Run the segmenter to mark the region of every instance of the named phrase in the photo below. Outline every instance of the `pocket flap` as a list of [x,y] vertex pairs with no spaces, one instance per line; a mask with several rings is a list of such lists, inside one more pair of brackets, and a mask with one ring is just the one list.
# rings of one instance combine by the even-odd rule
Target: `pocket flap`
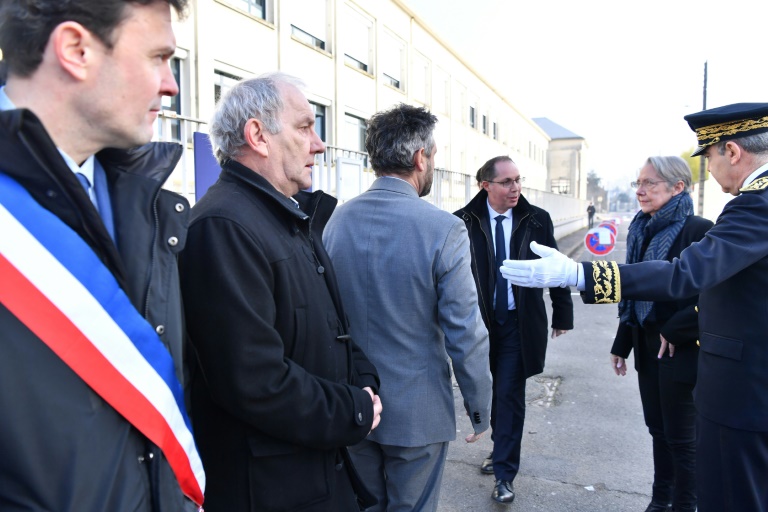
[[743,344],[741,340],[734,339],[707,333],[701,333],[700,344],[700,349],[705,352],[715,355],[741,361],[742,358]]

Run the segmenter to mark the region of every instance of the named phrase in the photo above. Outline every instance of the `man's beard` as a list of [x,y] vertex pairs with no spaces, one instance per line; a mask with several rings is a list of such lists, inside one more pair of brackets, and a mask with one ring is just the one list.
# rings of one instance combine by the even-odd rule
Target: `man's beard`
[[424,197],[428,195],[431,191],[432,186],[434,177],[434,167],[428,167],[427,174],[425,178],[425,182],[421,189],[420,194],[419,192],[419,197]]

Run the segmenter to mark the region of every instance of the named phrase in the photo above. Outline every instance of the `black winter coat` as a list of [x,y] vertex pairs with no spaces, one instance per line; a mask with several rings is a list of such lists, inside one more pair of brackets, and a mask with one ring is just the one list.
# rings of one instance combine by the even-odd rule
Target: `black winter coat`
[[[184,496],[162,453],[100,397],[3,305],[0,304],[0,469],[0,510],[111,511],[197,510]],[[135,307],[155,327],[174,358],[177,376],[183,384],[182,324],[176,254],[184,245],[189,208],[185,198],[160,188],[182,155],[180,145],[155,143],[131,150],[104,150],[97,155],[109,182],[117,242],[113,243],[92,203],[38,119],[29,110],[0,111],[0,171],[20,183],[40,205],[53,213],[83,238],[117,279]]]
[[[665,356],[665,363],[673,366],[673,380],[692,384],[696,383],[698,350],[696,343],[699,336],[697,305],[698,295],[685,298],[656,302],[654,306],[656,320],[647,322],[641,327],[620,323],[612,348],[611,353],[627,359],[631,350],[635,350],[635,369],[639,372],[645,371],[642,365],[646,359],[640,356],[642,350],[653,354],[658,353],[660,346],[659,334],[663,334],[666,340],[675,345],[674,357]],[[692,215],[687,218],[683,228],[671,246],[667,258],[668,262],[678,257],[683,250],[693,243],[699,241],[713,225],[712,221]],[[656,341],[653,346],[644,346],[647,339],[646,334]]]
[[[494,250],[487,204],[487,191],[481,190],[466,206],[453,213],[464,220],[470,238],[472,255],[472,269],[475,279],[482,316],[488,330],[494,320],[493,301],[496,279]],[[544,367],[547,344],[549,338],[547,318],[542,289],[513,287],[513,293],[518,314],[525,378],[541,373]],[[513,230],[508,253],[514,259],[522,260],[539,258],[530,249],[530,242],[534,241],[557,249],[553,224],[549,215],[545,210],[532,205],[521,195],[517,204],[513,209]],[[550,288],[553,312],[552,329],[573,330],[573,308],[569,288]]]
[[[192,421],[207,476],[206,511],[332,511],[338,462],[346,456],[346,447],[365,439],[374,420],[371,399],[363,387],[378,389],[378,376],[372,364],[347,336],[347,328],[333,270],[322,243],[322,230],[337,201],[322,192],[301,195],[301,210],[257,173],[232,160],[225,165],[218,181],[193,208],[187,247],[181,257],[182,287],[191,341],[197,353],[198,369],[192,377]],[[347,459],[347,470],[354,470]]]

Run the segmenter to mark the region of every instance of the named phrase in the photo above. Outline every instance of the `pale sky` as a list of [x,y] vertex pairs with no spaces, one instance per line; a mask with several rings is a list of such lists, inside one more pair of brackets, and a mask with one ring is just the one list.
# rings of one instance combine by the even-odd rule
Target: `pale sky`
[[649,155],[677,155],[695,146],[696,138],[682,116],[702,110],[704,62],[708,60],[707,108],[740,102],[768,102],[768,3],[764,0],[648,0],[637,2],[614,0],[405,0],[407,4],[484,78],[498,88],[513,105],[530,118],[545,117],[585,138],[589,146],[588,169],[595,170],[609,186],[631,180]]

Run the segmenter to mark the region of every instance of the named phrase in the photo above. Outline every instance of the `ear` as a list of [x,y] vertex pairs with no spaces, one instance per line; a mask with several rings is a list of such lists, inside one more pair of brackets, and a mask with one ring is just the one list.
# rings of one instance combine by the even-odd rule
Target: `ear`
[[86,79],[88,68],[92,63],[96,55],[96,44],[103,46],[87,29],[77,22],[67,21],[55,27],[49,39],[49,50],[53,52],[61,68],[75,79],[81,81]]
[[673,191],[672,195],[675,196],[681,193],[682,193],[685,188],[684,182],[682,181],[678,181],[673,185],[672,190]]
[[426,171],[428,167],[428,162],[429,158],[425,155],[425,148],[420,148],[414,155],[414,167],[416,171],[422,172]]
[[742,150],[740,146],[731,141],[727,141],[725,145],[725,155],[728,159],[731,166],[735,165],[742,157]]
[[268,138],[269,134],[261,121],[251,118],[246,123],[244,129],[244,138],[249,148],[263,158],[267,158],[269,155],[269,142]]

